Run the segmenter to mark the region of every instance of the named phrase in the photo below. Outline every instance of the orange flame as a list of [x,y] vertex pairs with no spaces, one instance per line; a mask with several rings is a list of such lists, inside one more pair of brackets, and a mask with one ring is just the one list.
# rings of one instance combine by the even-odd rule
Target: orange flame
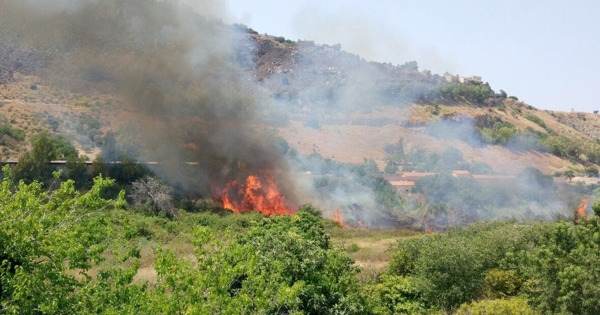
[[425,223],[426,227],[426,233],[431,234],[434,232],[429,225],[429,223],[427,222]]
[[343,221],[342,218],[341,214],[339,209],[336,208],[333,213],[332,216],[333,220],[336,221],[341,228],[345,228],[346,226]]
[[584,199],[582,199],[580,204],[576,212],[576,217],[575,221],[577,222],[578,220],[577,218],[582,218],[583,220],[587,220],[586,213],[587,208],[588,204],[588,200]]
[[358,220],[357,222],[358,226],[359,227],[363,229],[366,229],[366,227],[364,223],[362,221]]
[[265,215],[281,215],[294,213],[294,211],[286,205],[285,198],[271,177],[267,175],[263,176],[263,180],[267,183],[264,186],[258,176],[250,175],[246,180],[244,185],[235,180],[226,184],[224,189],[212,188],[215,192],[215,200],[220,201],[223,207],[237,213],[241,213],[255,211],[259,212]]

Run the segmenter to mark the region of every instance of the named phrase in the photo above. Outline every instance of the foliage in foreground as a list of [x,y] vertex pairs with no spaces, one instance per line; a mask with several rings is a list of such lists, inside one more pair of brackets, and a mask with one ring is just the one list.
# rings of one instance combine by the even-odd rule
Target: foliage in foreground
[[160,313],[220,313],[234,314],[263,313],[273,314],[286,313],[320,314],[329,313],[349,314],[362,312],[364,308],[357,289],[356,270],[351,259],[330,247],[329,240],[317,218],[303,211],[294,217],[286,216],[265,219],[250,229],[248,233],[226,243],[216,240],[206,228],[196,230],[198,266],[192,266],[187,260],[177,259],[171,252],[161,252],[155,266],[159,276],[154,305]]
[[[600,280],[600,272],[597,266],[600,259],[600,219],[595,215],[589,218],[579,218],[577,222],[539,223],[496,222],[474,224],[465,229],[448,231],[442,234],[401,241],[390,266],[389,276],[382,277],[380,284],[389,283],[389,277],[393,277],[393,283],[379,288],[378,308],[385,308],[391,313],[429,313],[441,308],[447,312],[455,311],[459,314],[596,314],[600,313],[600,290],[597,285]],[[600,210],[600,204],[596,203],[593,208],[597,214]]]
[[511,315],[515,314],[524,315],[535,315],[540,313],[533,310],[528,304],[526,299],[520,298],[513,298],[511,299],[507,299],[485,300],[468,304],[464,304],[457,310],[456,315],[484,315],[488,314],[505,315]]
[[80,195],[72,181],[63,182],[57,190],[47,192],[39,182],[13,184],[8,166],[0,190],[0,304],[1,312],[10,314],[49,313],[171,314],[180,313],[202,314],[211,313],[234,314],[263,313],[316,314],[330,313],[349,314],[365,312],[365,304],[359,291],[356,275],[357,269],[350,258],[332,247],[319,218],[303,211],[294,216],[264,218],[252,224],[247,233],[223,236],[198,222],[194,223],[195,259],[179,258],[169,250],[158,250],[154,264],[158,277],[154,286],[133,281],[139,266],[139,250],[134,247],[137,225],[132,214],[113,208],[123,206],[123,192],[117,200],[102,199],[101,192],[113,182],[98,176],[89,192]]
[[28,185],[22,182],[17,185],[12,182],[9,168],[5,167],[3,171],[5,175],[0,187],[0,305],[3,312],[19,314],[44,313],[65,313],[77,311],[86,287],[91,285],[91,279],[87,272],[92,266],[102,260],[101,256],[108,248],[111,232],[107,227],[110,218],[107,214],[107,208],[123,205],[123,194],[116,200],[105,200],[100,195],[101,191],[112,184],[112,181],[101,177],[95,179],[93,187],[86,194],[81,194],[76,190],[72,181],[65,181],[56,191],[46,192],[40,183],[36,182]]
[[[596,314],[600,312],[598,284],[600,273],[596,267],[600,256],[600,221],[597,216],[581,218],[575,223],[566,222],[550,223],[483,222],[461,229],[401,241],[387,272],[371,282],[360,284],[356,278],[357,268],[351,259],[333,247],[320,219],[307,211],[301,211],[295,216],[271,217],[183,213],[176,219],[121,210],[124,193],[116,200],[102,199],[102,191],[112,184],[112,180],[96,177],[93,188],[85,194],[78,193],[72,181],[66,181],[53,191],[47,191],[37,182],[30,184],[12,182],[9,169],[5,168],[0,190],[0,312],[11,314],[47,313],[170,314],[176,313],[269,314],[444,314],[454,312],[461,314],[535,314],[539,313]],[[139,266],[140,253],[136,246],[140,241],[178,236],[193,242],[195,257],[178,257],[175,252],[158,247],[154,255],[155,283],[133,281]],[[600,205],[594,204],[595,213],[600,211]],[[223,231],[229,224],[234,229]]]

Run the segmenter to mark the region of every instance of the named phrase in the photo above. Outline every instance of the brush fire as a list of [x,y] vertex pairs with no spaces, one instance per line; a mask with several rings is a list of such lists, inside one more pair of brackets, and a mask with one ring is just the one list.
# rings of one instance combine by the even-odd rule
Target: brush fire
[[286,200],[271,176],[267,175],[259,176],[251,175],[247,177],[246,181],[242,183],[236,180],[228,182],[223,189],[214,188],[215,200],[221,203],[223,208],[230,210],[236,213],[243,213],[253,211],[259,212],[265,215],[277,215],[292,214],[296,212],[286,204]]
[[579,219],[587,220],[586,213],[587,208],[588,204],[588,200],[584,199],[582,199],[578,208],[576,211],[575,220],[576,223],[577,221],[578,223]]
[[332,219],[336,222],[338,223],[338,224],[341,228],[345,228],[346,226],[343,220],[339,209],[336,208],[333,213],[332,215]]

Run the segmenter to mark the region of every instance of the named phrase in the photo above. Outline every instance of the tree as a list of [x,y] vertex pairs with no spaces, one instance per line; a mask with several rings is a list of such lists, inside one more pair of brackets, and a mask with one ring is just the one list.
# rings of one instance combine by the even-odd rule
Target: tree
[[78,154],[74,154],[72,153],[67,156],[65,164],[66,170],[66,177],[73,180],[76,188],[86,187],[90,179],[87,170],[86,157],[82,156],[78,156]]
[[573,170],[568,170],[563,173],[563,174],[569,181],[570,182],[571,182],[575,175]]
[[32,150],[21,157],[14,170],[14,178],[17,180],[23,180],[28,183],[32,183],[35,179],[43,183],[52,178],[52,173],[54,169],[52,165],[50,165],[50,161],[54,160],[58,157],[54,139],[44,132],[39,135],[33,144]]
[[379,283],[366,287],[368,301],[373,314],[430,314],[434,313],[426,303],[421,299],[420,294],[415,285],[413,277],[407,276],[382,275]]
[[106,177],[108,176],[108,172],[103,159],[100,155],[97,155],[95,159],[93,160],[90,172],[91,176],[95,177],[99,175]]
[[[9,314],[82,313],[81,307],[87,303],[88,298],[87,293],[94,291],[88,271],[102,259],[101,255],[107,247],[108,239],[113,231],[107,227],[108,213],[104,210],[124,205],[124,192],[115,200],[105,200],[100,195],[101,191],[111,185],[113,181],[99,177],[94,180],[94,184],[88,192],[83,195],[76,191],[72,180],[64,181],[57,190],[44,191],[40,182],[14,184],[10,177],[10,169],[7,165],[3,170],[5,175],[0,184],[0,312]],[[35,154],[41,154],[38,148]]]
[[[600,281],[600,269],[597,268],[600,251],[598,244],[598,235],[600,235],[600,221],[597,216],[593,216],[587,220],[581,220],[576,224],[563,221],[553,225],[551,231],[540,235],[536,241],[537,247],[526,250],[518,250],[508,253],[502,264],[503,269],[512,269],[524,279],[521,295],[528,299],[530,304],[543,314],[600,314],[600,289],[597,285]],[[593,205],[594,213],[598,209],[597,205]]]
[[160,182],[157,178],[151,177],[146,177],[146,178],[133,182],[132,187],[133,193],[128,197],[131,197],[136,205],[140,206],[144,206],[150,209],[153,213],[158,214],[163,213],[170,217],[177,216],[178,213],[172,202],[172,197],[173,189],[165,184]]
[[394,161],[390,160],[388,160],[384,169],[385,173],[388,174],[396,174],[398,170],[398,167]]
[[361,314],[366,313],[364,302],[358,292],[356,273],[359,269],[353,265],[353,261],[338,250],[332,248],[323,226],[319,219],[306,212],[300,212],[295,216],[287,216],[266,218],[258,223],[246,233],[235,238],[224,240],[220,237],[215,237],[206,227],[200,227],[195,231],[197,263],[193,265],[184,259],[177,259],[170,251],[159,251],[155,267],[158,274],[158,282],[149,299],[153,313],[168,314],[192,313],[197,314]]

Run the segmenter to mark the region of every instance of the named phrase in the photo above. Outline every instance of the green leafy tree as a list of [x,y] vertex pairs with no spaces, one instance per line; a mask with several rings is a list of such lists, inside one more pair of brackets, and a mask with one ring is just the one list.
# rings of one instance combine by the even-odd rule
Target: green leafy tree
[[215,238],[207,228],[197,228],[196,235],[197,266],[193,266],[186,260],[177,258],[170,251],[160,251],[155,266],[158,273],[157,289],[151,298],[152,310],[157,313],[246,314],[348,314],[364,313],[365,309],[359,294],[355,276],[357,269],[352,264],[352,260],[340,252],[331,248],[328,238],[319,219],[306,212],[300,212],[295,216],[276,217],[265,219],[252,228],[248,233],[226,242]]
[[567,170],[569,171],[565,171],[563,174],[569,181],[570,182],[571,182],[575,175],[574,171],[572,170]]
[[[81,194],[76,190],[72,181],[64,181],[56,191],[45,191],[39,182],[14,184],[10,177],[11,172],[7,165],[3,170],[5,176],[0,185],[0,311],[10,314],[80,313],[82,306],[88,297],[85,292],[93,287],[88,270],[103,259],[101,255],[106,249],[111,232],[106,223],[108,219],[106,209],[123,206],[124,202],[122,192],[117,200],[107,200],[100,197],[100,191],[111,185],[113,181],[100,177],[96,178],[92,187],[87,193]],[[40,146],[33,154],[45,154],[44,146]]]
[[415,279],[410,277],[387,275],[382,275],[379,283],[368,286],[365,289],[366,299],[368,300],[372,314],[432,314],[433,310],[424,302],[415,284]]
[[24,180],[29,183],[35,180],[44,182],[52,178],[52,172],[54,171],[54,167],[50,165],[50,161],[54,160],[58,157],[55,142],[47,133],[42,133],[37,138],[33,144],[32,150],[21,157],[14,169],[14,176],[16,180]]
[[493,269],[488,271],[485,277],[485,281],[487,289],[487,293],[488,297],[493,298],[504,298],[516,295],[520,289],[522,285],[522,278],[513,270],[505,270]]
[[90,181],[90,177],[88,173],[86,163],[87,159],[83,156],[78,156],[78,154],[72,153],[67,156],[65,163],[66,171],[66,177],[73,180],[76,188],[87,187]]
[[527,248],[546,230],[546,226],[541,224],[514,224],[514,222],[475,223],[465,229],[450,230],[443,234],[429,236],[419,241],[413,240],[402,241],[390,265],[390,273],[394,274],[409,275],[414,278],[414,282],[423,302],[431,306],[447,311],[453,310],[463,303],[467,303],[483,296],[486,291],[486,285],[493,284],[499,289],[504,289],[501,278],[493,281],[486,280],[489,271],[500,267],[501,261],[510,250]]
[[[600,281],[600,271],[597,267],[600,254],[599,238],[600,232],[600,221],[597,216],[593,216],[588,220],[582,220],[577,224],[562,222],[555,224],[550,232],[543,235],[536,241],[539,245],[532,249],[508,253],[503,263],[505,269],[515,270],[524,280],[522,292],[528,299],[531,305],[543,313],[584,314],[600,314],[600,289],[597,285]],[[596,213],[598,209],[597,204],[593,207]]]

